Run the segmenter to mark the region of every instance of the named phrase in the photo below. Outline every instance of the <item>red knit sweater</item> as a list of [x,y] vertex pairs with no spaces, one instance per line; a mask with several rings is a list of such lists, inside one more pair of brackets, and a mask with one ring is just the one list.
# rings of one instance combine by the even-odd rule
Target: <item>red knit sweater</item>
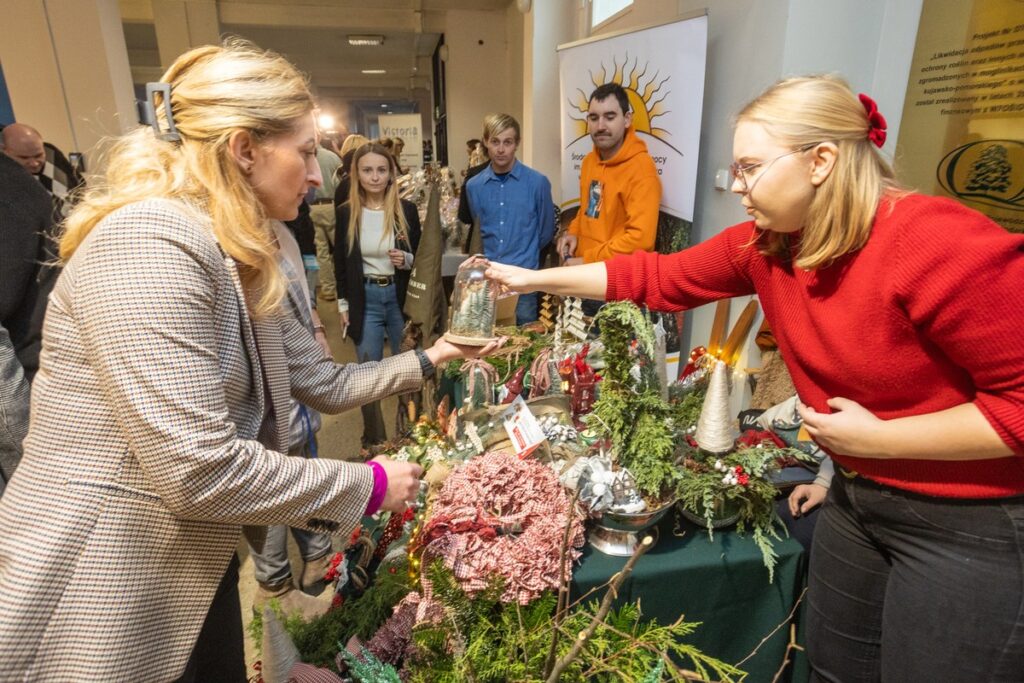
[[678,311],[728,297],[757,294],[802,400],[819,412],[830,412],[825,400],[839,396],[858,402],[880,418],[887,419],[931,413],[972,401],[1018,457],[968,461],[857,458],[835,453],[835,461],[878,482],[927,495],[963,498],[1010,496],[1024,493],[1024,386],[1024,236],[1011,234],[984,216],[951,200],[912,194],[881,206],[866,247],[825,268],[807,272],[749,246],[754,230],[752,221],[737,225],[696,246],[668,256],[641,252],[607,261],[607,299],[631,299],[658,311]]

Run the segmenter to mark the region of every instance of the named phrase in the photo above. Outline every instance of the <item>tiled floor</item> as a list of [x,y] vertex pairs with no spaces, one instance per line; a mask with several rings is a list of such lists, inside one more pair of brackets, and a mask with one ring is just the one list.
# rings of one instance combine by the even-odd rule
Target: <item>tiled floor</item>
[[[359,408],[339,415],[324,415],[322,428],[318,436],[319,456],[346,460],[358,459],[362,429],[362,417]],[[351,340],[341,338],[337,312],[333,302],[320,301],[319,312],[325,326],[335,359],[342,363],[355,362],[355,348]],[[247,627],[252,618],[252,606],[257,586],[253,575],[252,564],[246,543],[242,540],[238,549],[241,565],[239,586],[244,623]],[[382,407],[384,417],[390,433],[393,428],[397,401],[393,398],[385,401]],[[246,659],[250,675],[252,673],[252,664],[259,658],[255,645],[246,633]],[[293,540],[289,538],[289,552],[293,570],[297,575],[302,569],[302,562]],[[331,591],[325,591],[321,598],[326,612],[331,598]],[[335,548],[339,550],[344,539],[335,538]]]

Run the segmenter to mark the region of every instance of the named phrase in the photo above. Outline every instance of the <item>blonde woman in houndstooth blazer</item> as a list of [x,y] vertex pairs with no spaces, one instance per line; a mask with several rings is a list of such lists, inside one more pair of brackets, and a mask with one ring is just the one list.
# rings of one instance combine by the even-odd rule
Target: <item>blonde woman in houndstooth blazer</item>
[[418,386],[434,364],[463,355],[463,350],[444,343],[374,363],[340,366],[325,357],[310,332],[280,308],[285,288],[268,219],[293,219],[308,188],[319,183],[311,100],[305,81],[284,59],[242,43],[196,49],[182,56],[162,78],[170,87],[170,121],[161,107],[155,114],[159,136],[147,128],[130,133],[112,147],[106,185],[95,184],[75,209],[60,248],[67,265],[50,300],[24,458],[0,502],[0,680],[95,681],[244,680],[239,607],[231,567],[243,525],[287,525],[348,535],[368,509],[402,510],[418,490],[419,467],[382,459],[370,465],[286,457],[289,395],[320,411],[334,413]]

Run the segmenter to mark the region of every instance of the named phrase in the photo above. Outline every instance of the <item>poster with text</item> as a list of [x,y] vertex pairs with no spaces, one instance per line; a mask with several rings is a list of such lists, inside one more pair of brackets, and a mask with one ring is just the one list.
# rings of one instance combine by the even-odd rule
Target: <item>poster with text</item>
[[984,213],[1009,230],[1024,233],[1024,0],[987,0],[952,2],[945,0],[924,0],[896,153],[897,177],[907,186],[925,193],[950,197]]
[[378,122],[381,138],[402,138],[404,146],[399,164],[403,169],[418,168],[423,167],[423,149],[422,118],[420,114],[383,114],[378,117]]
[[662,211],[688,221],[693,221],[696,178],[701,125],[707,44],[707,16],[700,16],[631,32],[569,44],[559,48],[560,91],[561,95],[562,188],[561,207],[566,208],[577,206],[580,200],[580,172],[583,159],[594,148],[587,131],[587,114],[590,94],[597,86],[610,82],[618,83],[626,89],[633,112],[633,126],[653,158],[662,183]]

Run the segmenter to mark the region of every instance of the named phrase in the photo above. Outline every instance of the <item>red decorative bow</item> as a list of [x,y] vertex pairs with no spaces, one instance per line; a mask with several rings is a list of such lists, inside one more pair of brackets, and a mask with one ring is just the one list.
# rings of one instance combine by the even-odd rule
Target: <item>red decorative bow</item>
[[884,145],[887,135],[887,124],[885,118],[878,110],[877,104],[872,98],[865,94],[861,93],[858,96],[867,114],[869,125],[867,137],[873,143],[880,148]]

